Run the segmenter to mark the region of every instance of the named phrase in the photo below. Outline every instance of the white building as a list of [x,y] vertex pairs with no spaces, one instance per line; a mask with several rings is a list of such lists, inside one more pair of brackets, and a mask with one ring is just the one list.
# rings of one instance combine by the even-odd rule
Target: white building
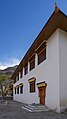
[[44,27],[35,40],[32,45],[27,52],[17,68],[11,78],[14,79],[14,86],[13,88],[14,100],[25,103],[29,104],[36,103],[47,105],[50,108],[54,109],[58,112],[62,111],[63,109],[67,108],[67,70],[67,15],[66,15],[56,7],[55,6],[55,10],[49,19]]

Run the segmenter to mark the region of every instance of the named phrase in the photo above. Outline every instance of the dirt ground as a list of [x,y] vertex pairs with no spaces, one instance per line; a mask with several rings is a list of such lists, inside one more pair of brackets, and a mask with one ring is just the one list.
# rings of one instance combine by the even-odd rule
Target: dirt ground
[[33,113],[35,112],[29,112],[26,110],[22,109],[22,107],[24,104],[14,101],[10,100],[8,101],[5,102],[7,103],[1,103],[0,101],[0,119],[67,119],[67,112],[59,114],[52,111],[42,112]]

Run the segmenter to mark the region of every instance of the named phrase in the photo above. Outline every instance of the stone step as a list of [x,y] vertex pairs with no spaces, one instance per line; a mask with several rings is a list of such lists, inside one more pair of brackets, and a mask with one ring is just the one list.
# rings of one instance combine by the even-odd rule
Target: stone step
[[46,109],[44,108],[48,109],[48,107],[46,106],[38,106],[28,105],[28,107],[35,109]]
[[28,111],[32,112],[36,112],[45,111],[50,111],[48,110],[50,109],[45,106],[37,106],[29,105],[25,105],[23,106],[22,107],[22,108]]
[[23,106],[22,105],[22,109],[24,109],[30,112],[32,112],[32,110],[27,107]]
[[35,112],[38,112],[49,111],[49,109],[36,109],[31,111]]
[[33,108],[33,107],[25,105],[25,108],[28,108],[32,110]]

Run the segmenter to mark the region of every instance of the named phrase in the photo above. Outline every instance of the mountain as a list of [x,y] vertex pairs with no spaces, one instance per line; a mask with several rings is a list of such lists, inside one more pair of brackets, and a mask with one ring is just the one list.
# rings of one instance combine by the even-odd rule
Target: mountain
[[[14,80],[11,79],[11,76],[16,69],[18,65],[17,65],[13,67],[9,67],[3,70],[0,70],[0,81],[2,85],[4,88],[3,90],[5,95],[7,96],[8,95],[12,95],[13,93],[13,86]],[[0,97],[2,93],[1,92],[1,84],[0,87]]]
[[1,70],[0,71],[0,75],[10,75],[11,76],[16,69],[18,65],[15,66],[6,68],[7,69]]

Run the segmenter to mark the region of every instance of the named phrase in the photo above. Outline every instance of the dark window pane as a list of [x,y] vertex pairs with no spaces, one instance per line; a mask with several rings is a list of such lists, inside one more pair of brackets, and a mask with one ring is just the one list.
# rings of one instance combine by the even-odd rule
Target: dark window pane
[[32,60],[30,63],[30,71],[35,68],[35,60]]
[[19,79],[19,73],[16,78],[16,81],[20,80]]
[[34,81],[30,83],[30,93],[35,92],[35,81]]
[[23,92],[23,86],[20,86],[20,94],[24,93]]
[[16,93],[16,87],[15,89],[15,95]]
[[46,58],[46,49],[45,49],[39,54],[38,55],[38,64],[39,64],[45,60]]
[[17,87],[17,94],[19,94],[19,87]]
[[28,64],[25,68],[25,76],[28,72]]
[[44,43],[38,48],[37,53],[38,54],[42,51],[44,51],[42,50],[46,48],[46,44]]
[[20,74],[20,78],[24,77],[23,76],[23,71],[21,71]]

